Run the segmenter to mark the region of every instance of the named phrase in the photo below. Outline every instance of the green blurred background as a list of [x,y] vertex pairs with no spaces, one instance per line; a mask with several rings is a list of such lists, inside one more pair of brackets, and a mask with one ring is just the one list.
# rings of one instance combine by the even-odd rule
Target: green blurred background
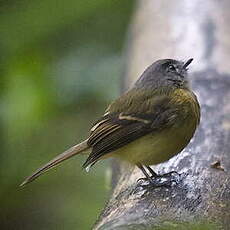
[[66,1],[54,0],[0,0],[0,140],[1,144],[0,167],[0,221],[1,229],[90,229],[97,218],[109,195],[109,182],[106,182],[106,173],[109,167],[109,161],[101,162],[94,167],[88,174],[81,167],[85,157],[74,158],[55,169],[28,186],[23,188],[18,187],[24,178],[32,173],[36,168],[67,148],[85,138],[92,122],[102,113],[109,102],[119,94],[121,77],[124,65],[122,50],[134,3],[133,0],[122,1],[112,0],[70,0]]

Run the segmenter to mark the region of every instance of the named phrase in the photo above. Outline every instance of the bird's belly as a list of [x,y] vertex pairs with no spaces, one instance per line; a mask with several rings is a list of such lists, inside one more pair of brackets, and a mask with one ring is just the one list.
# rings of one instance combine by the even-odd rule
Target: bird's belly
[[151,165],[161,163],[168,160],[173,156],[180,152],[188,143],[192,137],[194,133],[195,129],[195,125],[189,126],[183,125],[179,127],[173,127],[167,130],[163,131],[157,133],[149,134],[134,141],[119,149],[114,152],[116,156],[122,159],[134,164],[139,163],[146,165]]

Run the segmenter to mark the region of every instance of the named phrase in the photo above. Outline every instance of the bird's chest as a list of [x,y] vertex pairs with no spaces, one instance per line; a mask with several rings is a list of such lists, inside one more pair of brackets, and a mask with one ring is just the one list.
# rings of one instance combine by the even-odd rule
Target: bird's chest
[[199,104],[196,97],[194,93],[189,90],[181,89],[177,89],[172,93],[171,97],[172,103],[176,105],[178,112],[179,116],[178,116],[180,120],[180,118],[184,118],[185,119],[185,123],[187,122],[189,123],[193,121],[193,120],[199,123],[200,115],[200,109]]
[[182,90],[178,89],[172,96],[171,94],[172,102],[176,109],[172,116],[172,123],[169,127],[165,127],[164,129],[153,132],[140,138],[116,151],[117,155],[122,158],[130,162],[134,163],[141,163],[145,165],[151,165],[160,163],[169,160],[173,156],[183,150],[189,142],[192,137],[199,122],[199,106],[196,99],[195,95],[189,91]]

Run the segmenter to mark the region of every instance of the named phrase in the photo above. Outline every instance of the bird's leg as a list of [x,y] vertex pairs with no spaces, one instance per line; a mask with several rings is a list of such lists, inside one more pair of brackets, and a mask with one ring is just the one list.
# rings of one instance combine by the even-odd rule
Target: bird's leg
[[[145,166],[151,174],[151,176],[147,173],[143,165],[139,163],[135,165],[142,171],[145,176],[145,178],[140,178],[138,181],[140,180],[149,181],[150,185],[154,187],[171,187],[172,183],[172,182],[176,182],[174,178],[172,178],[172,173],[177,173],[174,171],[166,174],[160,175],[159,175],[153,171],[151,167],[149,166]],[[143,185],[146,186],[146,185],[147,184]]]
[[146,167],[149,171],[151,174],[153,178],[158,178],[156,177],[160,178],[167,177],[171,177],[173,173],[174,174],[179,174],[175,171],[171,171],[171,172],[160,175],[154,172],[152,168],[150,166],[146,166]]
[[138,163],[139,164],[136,164],[138,168],[142,171],[146,178],[141,178],[138,180],[145,179],[143,180],[148,180],[150,183],[154,181],[153,180],[151,176],[149,176],[149,175],[146,171],[144,167],[143,168],[142,164]]
[[149,171],[151,173],[152,177],[158,177],[158,174],[154,172],[152,168],[150,166],[146,166],[146,167]]

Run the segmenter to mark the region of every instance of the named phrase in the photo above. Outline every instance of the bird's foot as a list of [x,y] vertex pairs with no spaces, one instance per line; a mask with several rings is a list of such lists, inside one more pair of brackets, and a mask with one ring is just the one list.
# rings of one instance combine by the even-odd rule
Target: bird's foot
[[170,187],[178,182],[178,178],[179,174],[175,171],[171,171],[173,172],[166,173],[166,174],[150,176],[145,178],[142,178],[138,179],[138,183],[140,182],[142,187],[150,186],[155,188],[160,187]]

